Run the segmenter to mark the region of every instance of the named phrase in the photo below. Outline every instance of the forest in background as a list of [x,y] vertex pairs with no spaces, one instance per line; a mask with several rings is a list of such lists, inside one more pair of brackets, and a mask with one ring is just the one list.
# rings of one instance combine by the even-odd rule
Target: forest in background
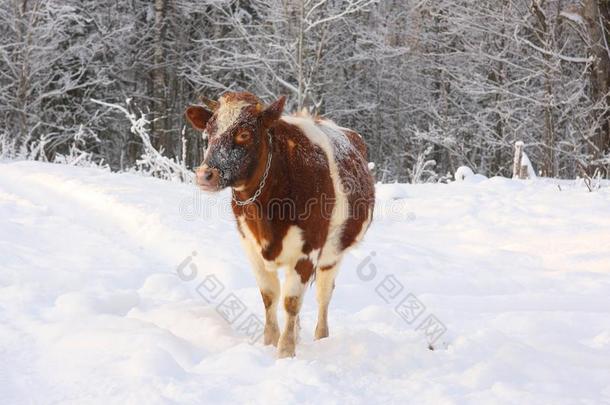
[[[379,181],[423,182],[437,181],[463,164],[482,174],[511,176],[515,141],[522,141],[537,171],[543,176],[573,178],[585,171],[610,176],[610,5],[607,0],[342,0],[264,0],[242,1],[207,0],[0,0],[0,157],[60,161],[86,153],[90,161],[109,165],[113,170],[127,170],[151,163],[141,158],[150,147],[189,169],[200,164],[206,141],[186,124],[182,112],[202,94],[213,99],[226,91],[247,90],[270,102],[280,95],[288,95],[287,111],[307,108],[361,133],[369,145],[369,160],[376,163],[376,175]],[[146,130],[150,145],[131,127],[143,113],[140,130]],[[131,123],[123,112],[91,100],[124,106],[133,115]]]

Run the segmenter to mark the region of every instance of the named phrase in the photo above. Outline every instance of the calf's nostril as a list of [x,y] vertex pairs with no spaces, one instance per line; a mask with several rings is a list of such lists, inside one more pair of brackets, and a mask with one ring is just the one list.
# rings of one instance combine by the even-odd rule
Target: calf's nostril
[[212,170],[209,170],[204,173],[204,180],[209,181],[213,178],[214,174]]

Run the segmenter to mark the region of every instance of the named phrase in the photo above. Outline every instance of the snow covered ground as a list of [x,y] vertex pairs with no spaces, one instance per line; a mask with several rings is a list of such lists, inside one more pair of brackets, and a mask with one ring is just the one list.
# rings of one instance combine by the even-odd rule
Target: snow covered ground
[[[228,193],[212,197],[200,194],[191,186],[124,174],[31,162],[0,162],[0,403],[146,403],[304,403],[321,404],[376,403],[451,404],[474,403],[589,404],[610,403],[610,186],[592,193],[572,182],[530,181],[515,181],[502,178],[429,185],[378,185],[378,215],[362,245],[351,252],[344,263],[330,308],[330,338],[314,342],[315,300],[310,290],[303,310],[301,339],[295,359],[276,360],[274,348],[248,343],[255,335],[239,326],[250,316],[262,317],[262,302],[238,240],[228,206]],[[237,319],[222,309],[229,301],[240,304]]]

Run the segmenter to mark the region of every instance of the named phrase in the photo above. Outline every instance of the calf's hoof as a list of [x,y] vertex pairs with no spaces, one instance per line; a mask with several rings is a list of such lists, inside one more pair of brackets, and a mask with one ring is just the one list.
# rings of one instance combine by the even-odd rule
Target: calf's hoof
[[278,359],[288,358],[292,358],[296,355],[294,347],[290,348],[278,348],[278,350],[277,355]]
[[284,358],[295,357],[295,341],[294,336],[281,336],[278,344],[278,348],[277,355],[279,359]]
[[267,325],[265,326],[264,335],[264,345],[272,345],[277,347],[280,334],[279,332],[279,328],[275,325],[271,326],[272,325]]
[[328,337],[329,335],[329,331],[327,326],[325,325],[320,325],[318,324],[315,331],[314,335],[314,339],[317,340]]

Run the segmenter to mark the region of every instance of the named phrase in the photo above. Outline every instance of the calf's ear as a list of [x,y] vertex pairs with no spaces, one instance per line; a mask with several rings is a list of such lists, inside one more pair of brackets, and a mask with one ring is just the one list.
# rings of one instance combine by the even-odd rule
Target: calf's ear
[[193,128],[200,131],[204,131],[206,127],[208,121],[212,116],[214,114],[202,106],[192,105],[186,109],[185,116],[191,124]]
[[281,117],[284,107],[286,99],[286,96],[282,96],[270,105],[265,108],[263,112],[263,119],[266,124],[270,124]]

